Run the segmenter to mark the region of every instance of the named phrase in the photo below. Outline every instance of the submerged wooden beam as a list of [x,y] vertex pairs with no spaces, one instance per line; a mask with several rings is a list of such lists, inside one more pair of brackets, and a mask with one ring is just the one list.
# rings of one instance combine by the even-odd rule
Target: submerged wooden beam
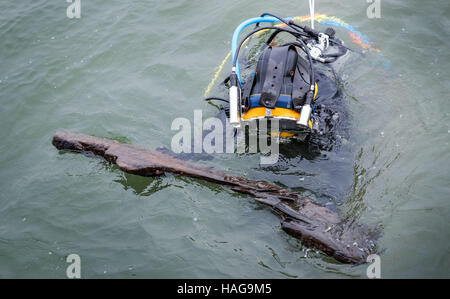
[[263,182],[250,181],[244,178],[230,175],[204,167],[200,165],[180,160],[163,153],[128,144],[121,143],[117,141],[64,131],[56,131],[52,143],[57,149],[73,151],[88,154],[92,153],[116,165],[125,172],[142,176],[153,176],[167,173],[199,179],[226,186],[234,191],[250,195],[257,201],[271,207],[282,219],[281,226],[284,231],[302,241],[305,246],[317,249],[341,262],[356,264],[365,263],[367,256],[375,251],[375,243],[372,234],[366,227],[344,219],[336,213],[324,207],[318,205],[294,192]]

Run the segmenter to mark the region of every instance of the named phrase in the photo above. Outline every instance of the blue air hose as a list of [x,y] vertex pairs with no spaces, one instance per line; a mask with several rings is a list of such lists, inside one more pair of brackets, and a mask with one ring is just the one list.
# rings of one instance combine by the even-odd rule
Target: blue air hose
[[[243,30],[245,28],[250,25],[258,23],[267,22],[273,23],[276,22],[280,22],[280,20],[276,18],[266,16],[268,17],[258,17],[249,19],[241,23],[235,30],[232,39],[232,45],[231,49],[232,57],[232,62],[234,59],[237,48],[239,38],[240,34]],[[237,60],[236,65],[236,69],[235,71],[237,75],[239,81],[241,84],[241,77],[239,67],[239,63]],[[289,21],[293,19],[294,18],[284,18],[285,21]]]

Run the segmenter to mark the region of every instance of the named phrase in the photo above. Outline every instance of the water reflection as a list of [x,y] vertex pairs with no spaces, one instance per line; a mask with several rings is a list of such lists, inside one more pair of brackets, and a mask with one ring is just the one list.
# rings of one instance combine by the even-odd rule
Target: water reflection
[[[207,188],[217,194],[221,193],[225,191],[232,192],[228,189],[220,185],[202,180],[180,176],[175,176],[171,174],[164,174],[160,176],[150,177],[146,177],[125,173],[120,170],[119,178],[113,181],[121,184],[125,190],[131,190],[135,195],[144,196],[150,196],[169,187],[173,187],[184,188],[185,185],[198,186],[202,188]],[[118,167],[114,165],[109,165],[107,166],[118,170]],[[176,182],[167,179],[168,177],[175,178]],[[181,184],[177,184],[177,182],[181,182]]]
[[123,185],[124,190],[132,190],[134,194],[142,196],[149,196],[170,186],[162,177],[143,177],[126,173],[122,173],[119,178],[114,181]]

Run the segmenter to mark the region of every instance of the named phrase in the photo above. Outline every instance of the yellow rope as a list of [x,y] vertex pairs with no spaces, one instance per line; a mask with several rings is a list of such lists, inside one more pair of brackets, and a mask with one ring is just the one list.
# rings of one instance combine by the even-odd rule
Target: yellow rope
[[210,93],[212,88],[217,80],[225,64],[230,57],[231,55],[231,50],[223,60],[215,74],[204,93],[204,97],[208,97]]

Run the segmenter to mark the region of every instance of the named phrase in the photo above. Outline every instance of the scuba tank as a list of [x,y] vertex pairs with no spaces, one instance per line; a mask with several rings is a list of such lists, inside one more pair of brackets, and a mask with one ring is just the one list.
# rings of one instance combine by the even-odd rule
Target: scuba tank
[[[230,76],[229,103],[229,123],[238,129],[243,122],[254,121],[263,118],[277,118],[280,122],[280,129],[287,131],[285,136],[293,136],[298,131],[303,132],[312,130],[313,125],[311,119],[314,101],[318,92],[318,87],[315,80],[315,70],[314,63],[328,64],[335,61],[348,51],[342,41],[334,37],[335,33],[334,29],[328,27],[323,33],[306,26],[302,26],[289,19],[283,19],[271,14],[264,14],[260,17],[249,19],[238,26],[234,33],[232,43],[232,71]],[[238,58],[241,47],[251,36],[264,30],[274,31],[262,47],[260,56],[255,70],[243,83],[241,79]],[[295,40],[279,46],[273,46],[272,41],[281,31],[290,34]],[[250,24],[257,24],[254,30],[248,34],[238,42],[241,31]],[[269,26],[263,27],[258,26],[265,22],[273,23],[278,22],[284,23],[284,27]]]

